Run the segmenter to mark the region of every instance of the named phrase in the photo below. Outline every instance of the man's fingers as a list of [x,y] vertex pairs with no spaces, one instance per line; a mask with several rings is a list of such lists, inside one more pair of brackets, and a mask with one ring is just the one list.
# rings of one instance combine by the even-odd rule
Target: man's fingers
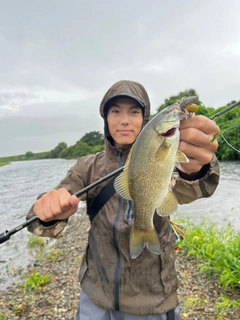
[[181,141],[186,141],[191,144],[201,147],[206,147],[206,146],[215,151],[216,143],[212,145],[211,146],[212,143],[217,141],[215,133],[211,132],[213,133],[207,134],[205,133],[196,128],[188,128],[184,129],[181,129]]
[[203,165],[208,163],[211,161],[213,153],[211,150],[206,150],[208,149],[200,147],[193,145],[192,145],[183,141],[181,141],[179,146],[179,150],[181,150],[189,159],[195,159],[197,162],[199,164],[203,166]]
[[180,123],[180,141],[179,148],[190,160],[188,164],[182,164],[183,171],[192,173],[197,172],[201,169],[203,165],[208,164],[212,160],[213,154],[217,149],[218,147],[217,137],[220,131],[218,127],[215,122],[203,116],[199,115],[191,119],[183,120]]
[[200,164],[197,160],[189,158],[189,163],[185,164],[181,164],[181,171],[186,173],[189,174],[197,172],[201,170],[202,166],[202,164]]
[[72,207],[74,207],[78,206],[79,200],[76,196],[71,196],[70,199],[70,203]]
[[36,201],[34,207],[34,211],[39,218],[43,221],[48,221],[60,219],[65,219],[67,218],[77,211],[79,201],[77,197],[70,195],[66,189],[63,188],[58,190],[52,190],[48,193],[43,195],[40,199]]
[[218,135],[220,131],[220,129],[214,121],[207,118],[204,116],[200,115],[192,118],[193,119],[182,120],[180,124],[180,129],[195,128],[207,134],[211,134],[216,133],[214,134]]
[[49,202],[49,198],[47,194],[44,194],[41,198],[36,201],[34,205],[34,211],[40,219],[44,221],[48,221],[51,217],[52,216],[51,207],[51,203]]
[[56,203],[53,204],[57,206],[57,203],[58,201],[61,211],[57,213],[63,213],[67,211],[68,211],[71,206],[70,201],[70,196],[67,190],[65,189],[60,189],[58,190],[57,191],[57,196]]

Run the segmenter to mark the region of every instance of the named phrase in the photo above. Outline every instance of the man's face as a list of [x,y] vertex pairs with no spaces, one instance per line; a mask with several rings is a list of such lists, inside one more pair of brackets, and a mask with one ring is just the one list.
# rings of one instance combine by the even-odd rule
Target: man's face
[[136,139],[138,135],[141,130],[143,122],[143,115],[142,110],[137,101],[133,99],[129,98],[119,98],[112,101],[109,108],[107,115],[107,121],[110,134],[114,141],[114,145],[118,148],[127,145],[132,144]]

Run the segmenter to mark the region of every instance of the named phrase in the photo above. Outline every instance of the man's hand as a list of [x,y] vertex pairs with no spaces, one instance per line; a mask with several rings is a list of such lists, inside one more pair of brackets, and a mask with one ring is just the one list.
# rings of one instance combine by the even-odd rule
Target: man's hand
[[68,218],[76,212],[78,208],[79,199],[75,196],[71,196],[69,192],[63,188],[58,190],[51,190],[49,193],[45,194],[39,199],[35,202],[33,210],[39,218],[41,220],[45,222],[53,220],[62,220]]
[[181,164],[181,171],[187,174],[195,173],[201,170],[202,166],[208,164],[212,159],[214,153],[218,147],[217,137],[220,131],[219,127],[215,123],[215,122],[205,117],[205,116],[200,115],[192,118],[193,119],[182,120],[180,124],[180,142],[179,149],[189,158],[189,163],[185,164]]

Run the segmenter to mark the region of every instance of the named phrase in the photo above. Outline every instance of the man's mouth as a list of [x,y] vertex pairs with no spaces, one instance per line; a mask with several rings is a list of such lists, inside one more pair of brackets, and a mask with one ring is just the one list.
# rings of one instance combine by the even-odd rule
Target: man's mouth
[[131,130],[119,130],[117,131],[121,134],[128,134],[132,132]]

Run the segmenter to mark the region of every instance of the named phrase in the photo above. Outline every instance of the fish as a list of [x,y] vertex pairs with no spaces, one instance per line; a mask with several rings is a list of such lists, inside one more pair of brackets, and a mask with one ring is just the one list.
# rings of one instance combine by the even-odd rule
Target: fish
[[191,117],[193,111],[191,107],[192,103],[196,100],[196,96],[185,99],[179,103],[177,102],[167,107],[160,112],[148,122],[139,134],[129,153],[122,173],[114,180],[114,188],[119,195],[128,200],[132,200],[133,204],[134,221],[130,235],[130,256],[133,260],[142,252],[145,247],[158,256],[161,252],[161,248],[159,239],[153,223],[153,218],[156,210],[158,215],[162,216],[171,215],[177,210],[178,204],[176,197],[170,188],[171,177],[175,166],[180,168],[182,163],[188,163],[189,161],[185,154],[179,150],[180,133],[179,128],[181,120]]

